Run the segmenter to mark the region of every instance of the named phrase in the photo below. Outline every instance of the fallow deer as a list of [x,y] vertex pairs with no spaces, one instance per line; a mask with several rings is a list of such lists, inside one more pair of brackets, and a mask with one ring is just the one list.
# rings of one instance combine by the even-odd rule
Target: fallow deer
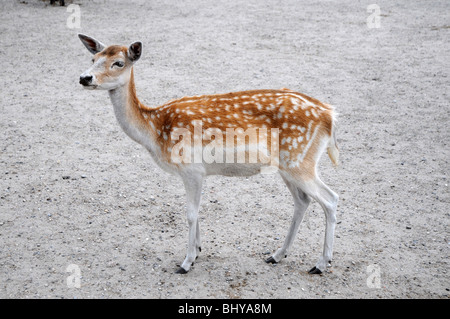
[[[135,42],[128,46],[107,46],[92,38],[79,33],[79,38],[93,56],[91,67],[81,74],[80,81],[84,88],[108,90],[118,122],[127,135],[147,149],[156,163],[164,170],[179,176],[184,184],[187,197],[187,217],[189,229],[187,255],[176,273],[187,273],[201,250],[198,217],[202,183],[207,175],[245,176],[274,171],[267,168],[277,170],[294,198],[294,215],[284,243],[266,262],[277,263],[287,255],[311,199],[316,200],[324,210],[326,219],[323,253],[309,274],[321,274],[329,266],[332,256],[338,196],[319,179],[317,170],[320,157],[326,149],[333,164],[337,165],[339,152],[336,144],[335,131],[336,114],[332,106],[305,95],[288,89],[272,90],[255,90],[220,94],[185,97],[169,101],[161,106],[149,107],[141,103],[136,94],[133,65],[142,55],[142,42]],[[224,145],[224,131],[228,141]],[[251,156],[254,161],[247,161]]]

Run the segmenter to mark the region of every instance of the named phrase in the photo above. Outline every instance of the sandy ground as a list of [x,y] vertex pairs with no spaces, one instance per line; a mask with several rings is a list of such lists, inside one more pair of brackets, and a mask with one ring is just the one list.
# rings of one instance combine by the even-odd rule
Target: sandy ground
[[[0,106],[0,298],[448,298],[450,294],[449,265],[449,141],[450,3],[445,1],[380,1],[380,28],[369,28],[367,6],[374,1],[259,1],[158,1],[79,1],[81,28],[71,28],[67,7],[49,6],[48,2],[0,0],[0,56],[2,63]],[[342,165],[335,170],[325,155],[321,162],[321,177],[340,197],[333,266],[322,276],[307,275],[321,253],[324,233],[324,215],[317,202],[311,205],[288,258],[273,267],[262,260],[282,245],[293,211],[293,199],[278,174],[243,178],[208,177],[204,186],[200,217],[203,252],[188,275],[173,274],[185,255],[187,236],[183,183],[158,168],[145,150],[121,132],[106,92],[84,91],[78,83],[79,76],[90,64],[91,56],[78,39],[77,32],[88,34],[107,44],[128,44],[138,39],[144,43],[143,56],[135,67],[138,96],[147,105],[159,105],[174,97],[252,89],[289,87],[334,105],[340,113],[338,135]]]

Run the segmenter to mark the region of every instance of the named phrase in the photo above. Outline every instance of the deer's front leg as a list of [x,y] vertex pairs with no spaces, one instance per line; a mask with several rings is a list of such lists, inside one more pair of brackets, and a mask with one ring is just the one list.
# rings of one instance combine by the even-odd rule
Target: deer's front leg
[[188,244],[187,253],[186,257],[181,266],[176,272],[177,273],[183,274],[187,273],[195,260],[197,256],[197,249],[200,250],[200,243],[198,221],[198,212],[200,203],[201,195],[201,190],[203,178],[202,176],[187,176],[183,178],[183,180],[186,191],[187,199],[187,217],[189,229]]

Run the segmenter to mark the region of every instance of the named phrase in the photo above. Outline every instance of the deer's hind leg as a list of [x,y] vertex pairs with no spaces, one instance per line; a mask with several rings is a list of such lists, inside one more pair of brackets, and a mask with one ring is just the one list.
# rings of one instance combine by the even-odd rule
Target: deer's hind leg
[[320,274],[325,271],[328,265],[332,261],[334,236],[336,221],[336,212],[338,200],[338,195],[331,190],[328,186],[323,183],[316,174],[313,179],[305,180],[300,180],[298,184],[303,191],[319,203],[324,211],[326,220],[325,234],[323,252],[316,264],[309,272],[311,274]]
[[274,255],[268,258],[265,262],[272,263],[277,263],[284,257],[291,246],[307,208],[310,202],[311,198],[317,201],[324,210],[326,219],[326,225],[323,252],[316,264],[309,272],[311,274],[321,274],[332,260],[333,250],[334,235],[336,223],[336,211],[338,199],[338,195],[331,190],[328,186],[323,183],[317,175],[314,169],[307,174],[303,171],[281,171],[280,174],[294,197],[294,216],[285,241],[282,247],[276,251]]
[[310,197],[299,188],[295,183],[291,181],[281,173],[283,180],[286,184],[293,197],[294,201],[294,213],[291,224],[284,242],[283,246],[276,251],[273,255],[266,260],[267,263],[277,263],[283,258],[287,257],[287,253],[293,244],[294,240],[304,216],[307,208],[310,202]]

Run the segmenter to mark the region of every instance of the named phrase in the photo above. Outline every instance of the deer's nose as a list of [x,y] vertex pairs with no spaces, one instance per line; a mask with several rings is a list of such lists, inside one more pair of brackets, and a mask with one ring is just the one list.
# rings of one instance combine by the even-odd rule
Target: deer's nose
[[87,86],[91,84],[92,80],[93,77],[89,75],[87,76],[80,76],[80,80],[79,83],[85,86]]

